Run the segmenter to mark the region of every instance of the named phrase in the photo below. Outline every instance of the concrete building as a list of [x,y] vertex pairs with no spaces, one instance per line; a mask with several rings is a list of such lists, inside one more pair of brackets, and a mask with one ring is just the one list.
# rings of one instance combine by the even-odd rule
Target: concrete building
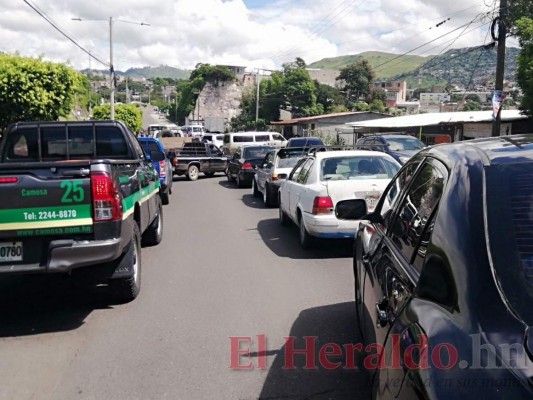
[[451,99],[450,95],[446,93],[420,93],[420,105],[424,107],[426,106],[433,105],[437,105],[444,102],[449,102]]
[[391,108],[396,108],[398,103],[405,103],[407,96],[407,83],[404,81],[381,81],[373,83],[373,88],[377,90],[382,90],[386,93],[386,97],[385,106]]
[[302,137],[307,136],[314,136],[318,135],[333,138],[337,138],[342,132],[347,130],[347,123],[357,121],[367,121],[375,119],[389,118],[389,115],[372,112],[345,112],[298,118],[281,121],[271,122],[271,126],[280,128],[280,132],[287,138],[298,136]]

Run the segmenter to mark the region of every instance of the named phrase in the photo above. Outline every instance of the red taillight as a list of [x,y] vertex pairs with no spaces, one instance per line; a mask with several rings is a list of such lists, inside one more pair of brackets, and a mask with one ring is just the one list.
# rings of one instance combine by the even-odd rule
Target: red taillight
[[177,166],[179,163],[179,159],[178,161],[177,157],[174,157],[172,162],[174,166]]
[[93,202],[94,216],[94,221],[110,221],[121,220],[123,213],[121,197],[112,178],[108,173],[102,172],[93,172],[91,175],[91,186]]
[[18,178],[16,177],[0,177],[0,184],[18,183]]
[[166,177],[166,165],[165,161],[161,161],[159,162],[160,170],[160,178],[162,178]]
[[243,162],[242,169],[253,169],[253,167],[251,163],[247,162],[245,162],[244,164]]
[[312,213],[316,215],[317,214],[330,214],[334,206],[332,201],[330,197],[315,197],[313,205],[313,208]]

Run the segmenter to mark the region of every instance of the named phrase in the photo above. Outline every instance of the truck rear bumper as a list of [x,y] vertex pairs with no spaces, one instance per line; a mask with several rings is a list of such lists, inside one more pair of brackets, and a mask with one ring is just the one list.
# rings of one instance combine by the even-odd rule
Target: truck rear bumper
[[27,264],[16,263],[0,265],[0,275],[5,274],[21,274],[44,273],[65,273],[77,268],[109,262],[117,259],[122,253],[126,244],[121,238],[99,241],[87,241],[59,240],[51,241],[48,247],[48,258],[47,265],[43,265],[39,263]]

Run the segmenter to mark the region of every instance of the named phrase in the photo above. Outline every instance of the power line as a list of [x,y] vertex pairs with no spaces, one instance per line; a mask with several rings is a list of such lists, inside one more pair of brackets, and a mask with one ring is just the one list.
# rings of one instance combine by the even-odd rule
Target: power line
[[87,50],[82,46],[74,39],[62,30],[56,23],[34,4],[30,4],[29,0],[22,0],[38,14],[53,27],[66,38],[70,41],[76,46],[84,52],[90,57],[108,68],[111,67],[109,63],[103,61],[97,57],[93,55],[90,51]]

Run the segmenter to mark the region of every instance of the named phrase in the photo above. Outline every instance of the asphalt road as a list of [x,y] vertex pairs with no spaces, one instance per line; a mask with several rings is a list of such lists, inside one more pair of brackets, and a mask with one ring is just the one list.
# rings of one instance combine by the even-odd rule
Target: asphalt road
[[[221,175],[189,182],[181,178],[175,181],[170,205],[164,208],[164,238],[159,246],[142,249],[142,289],[138,299],[128,304],[115,304],[106,287],[85,285],[72,277],[19,277],[0,280],[0,399],[242,399],[361,399],[368,388],[367,376],[363,372],[343,369],[304,369],[304,356],[296,356],[296,369],[287,369],[285,337],[294,335],[296,348],[304,347],[303,336],[316,337],[316,348],[311,354],[317,357],[321,346],[328,343],[344,344],[357,342],[354,313],[350,242],[327,242],[310,251],[299,249],[296,227],[281,227],[277,220],[277,209],[266,209],[251,194],[250,189],[237,189]],[[253,362],[254,370],[231,369],[231,336],[254,337],[251,354],[236,359],[242,365]],[[266,349],[259,349],[257,335],[266,335]],[[345,356],[330,356],[329,361],[345,363]],[[266,369],[256,367],[266,361]]]

